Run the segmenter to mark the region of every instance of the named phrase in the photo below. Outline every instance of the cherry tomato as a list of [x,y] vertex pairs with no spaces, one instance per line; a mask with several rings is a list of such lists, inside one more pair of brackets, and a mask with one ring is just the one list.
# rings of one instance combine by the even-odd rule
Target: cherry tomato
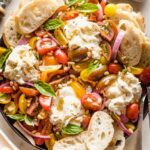
[[101,44],[101,46],[103,50],[103,55],[106,59],[108,63],[109,62],[111,58],[112,54],[112,52],[111,47],[109,43],[105,41],[104,40]]
[[20,91],[26,95],[27,96],[36,96],[40,93],[38,91],[32,88],[20,87],[19,86]]
[[44,31],[43,29],[39,29],[35,31],[35,35],[39,37],[42,37],[47,34],[47,31]]
[[58,63],[54,56],[50,56],[46,55],[42,57],[43,64],[47,66],[50,65],[57,65]]
[[108,67],[108,70],[110,74],[116,74],[120,71],[122,70],[122,66],[120,64],[110,63]]
[[140,79],[142,83],[146,85],[150,85],[150,67],[146,68],[145,68],[140,76]]
[[50,97],[45,96],[41,95],[39,98],[39,102],[43,109],[47,111],[50,111],[51,101],[52,103],[52,98]]
[[0,87],[0,92],[3,93],[13,93],[13,89],[9,86],[3,86],[5,87]]
[[115,16],[117,8],[118,7],[114,4],[110,4],[106,5],[106,6],[104,10],[104,12],[107,17],[111,17]]
[[114,37],[115,33],[114,29],[113,31],[113,27],[111,23],[112,22],[106,21],[104,23],[100,25],[100,33],[103,38],[110,42],[111,42]]
[[89,93],[85,95],[84,95],[82,99],[81,100],[82,105],[87,109],[94,111],[97,111],[101,109],[102,103],[102,99],[99,94],[95,93]]
[[88,0],[88,3],[92,3],[97,4],[99,3],[99,0]]
[[81,125],[85,130],[88,126],[91,118],[89,115],[84,115],[83,118]]
[[63,15],[62,20],[70,20],[75,18],[78,17],[79,13],[78,11],[74,10],[67,12]]
[[36,48],[37,48],[39,54],[42,55],[49,53],[48,52],[56,50],[57,46],[57,45],[54,41],[49,38],[45,38],[38,40],[36,44]]
[[45,141],[44,139],[38,138],[34,138],[36,145],[43,145]]
[[66,64],[68,61],[68,57],[65,52],[60,49],[57,49],[54,53],[54,55],[56,59],[59,63]]
[[138,105],[137,103],[134,103],[132,104],[127,107],[126,114],[128,118],[128,119],[132,120],[136,120],[138,117],[139,110]]

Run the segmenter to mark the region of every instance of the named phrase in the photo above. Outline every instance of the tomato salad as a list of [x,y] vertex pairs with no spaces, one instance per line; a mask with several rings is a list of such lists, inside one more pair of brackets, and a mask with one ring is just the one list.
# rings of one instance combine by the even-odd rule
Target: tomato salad
[[[4,105],[4,112],[9,118],[13,120],[29,135],[34,139],[36,145],[41,145],[45,144],[48,149],[51,149],[55,141],[71,135],[76,135],[87,129],[89,123],[93,113],[100,110],[104,110],[111,115],[114,120],[123,131],[126,136],[130,136],[136,129],[136,124],[138,120],[139,108],[139,101],[142,91],[140,83],[149,84],[149,79],[150,69],[130,66],[120,58],[119,51],[121,43],[125,35],[125,31],[119,28],[115,22],[109,18],[115,16],[117,9],[116,4],[109,4],[104,0],[99,3],[98,0],[90,0],[87,2],[80,0],[72,0],[65,5],[60,7],[40,28],[31,34],[22,36],[19,45],[13,49],[0,48],[0,62],[1,72],[0,77],[1,81],[0,90],[0,104]],[[77,130],[70,130],[74,128]]]

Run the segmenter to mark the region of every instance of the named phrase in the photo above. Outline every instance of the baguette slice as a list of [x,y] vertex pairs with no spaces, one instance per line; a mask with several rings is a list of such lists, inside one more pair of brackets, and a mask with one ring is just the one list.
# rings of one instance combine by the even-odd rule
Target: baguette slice
[[138,66],[144,68],[146,67],[150,67],[150,41],[145,41],[147,42],[143,43],[142,52],[141,58],[139,63]]
[[32,1],[23,6],[19,11],[16,16],[16,22],[17,28],[19,33],[26,34],[32,33],[34,31],[42,25],[56,10],[61,4],[54,0],[32,0]]
[[108,148],[105,149],[108,150],[123,150],[125,145],[125,141],[124,132],[116,125],[113,127],[115,128],[115,132],[113,137],[113,141],[114,139],[116,143],[113,147],[111,144]]
[[8,48],[13,47],[15,47],[18,43],[19,40],[21,36],[19,33],[17,33],[15,21],[15,17],[14,16],[10,16],[5,23],[4,28],[3,35],[3,39],[5,44]]
[[85,131],[80,134],[76,136],[74,136],[68,137],[56,142],[54,145],[53,150],[103,150],[108,146],[111,141],[114,134],[113,121],[111,117],[106,113],[101,111],[97,111],[99,112],[95,112],[91,119],[89,126],[87,131]]

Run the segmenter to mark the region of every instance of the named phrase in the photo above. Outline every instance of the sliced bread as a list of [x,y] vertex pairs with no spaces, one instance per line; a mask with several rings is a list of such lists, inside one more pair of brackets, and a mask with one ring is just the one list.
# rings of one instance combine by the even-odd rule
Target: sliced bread
[[5,44],[8,48],[13,47],[15,47],[18,43],[19,40],[21,36],[19,33],[17,33],[15,21],[15,19],[14,15],[12,16],[10,16],[5,23],[3,33],[3,39]]
[[110,143],[109,147],[106,148],[106,150],[123,150],[125,145],[125,141],[124,132],[116,125],[114,125],[115,131],[113,138],[114,142],[115,140],[115,145],[111,144]]
[[106,112],[98,111],[99,112],[95,112],[91,119],[89,126],[87,131],[85,131],[80,134],[76,136],[67,137],[61,140],[57,141],[54,145],[53,150],[103,150],[108,146],[112,139],[114,134],[113,120],[112,119]]
[[23,6],[18,12],[15,18],[17,27],[19,33],[26,34],[28,34],[32,32],[41,26],[55,11],[60,5],[57,1],[51,0],[32,0],[32,1]]
[[143,43],[142,49],[142,53],[140,61],[138,65],[138,66],[143,68],[148,67],[150,67],[150,41],[145,41],[147,42]]

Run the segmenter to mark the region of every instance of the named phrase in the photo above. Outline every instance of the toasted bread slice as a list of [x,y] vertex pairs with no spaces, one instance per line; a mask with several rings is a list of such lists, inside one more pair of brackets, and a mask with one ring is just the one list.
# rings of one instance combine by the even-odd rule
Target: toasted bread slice
[[132,22],[125,20],[121,20],[119,23],[119,28],[125,31],[125,35],[123,39],[120,47],[120,51],[123,56],[126,57],[129,66],[133,66],[137,65],[140,61],[140,60],[142,53],[142,46],[146,39],[145,34],[140,30],[136,27],[134,25]]
[[74,136],[68,137],[56,142],[54,145],[53,150],[103,150],[108,146],[111,141],[114,134],[113,120],[112,119],[106,112],[98,111],[99,112],[95,112],[91,119],[89,126],[87,131],[85,131],[80,134],[76,136]]
[[15,21],[15,17],[14,16],[10,16],[5,23],[4,28],[3,35],[3,39],[5,44],[8,48],[13,47],[15,47],[18,43],[19,40],[21,36],[19,33],[17,33]]
[[143,43],[142,49],[142,53],[140,61],[138,65],[138,66],[143,68],[148,67],[150,67],[150,41],[145,41],[147,42]]
[[23,6],[18,12],[15,18],[17,27],[19,33],[26,34],[28,34],[34,31],[42,25],[55,11],[60,5],[57,1],[51,0],[32,0],[32,1]]
[[[114,142],[115,140],[115,145],[111,144],[110,143],[109,147],[106,148],[106,150],[123,150],[125,145],[125,141],[124,132],[116,125],[114,125],[115,131],[113,138]],[[112,142],[113,144],[113,141]]]

